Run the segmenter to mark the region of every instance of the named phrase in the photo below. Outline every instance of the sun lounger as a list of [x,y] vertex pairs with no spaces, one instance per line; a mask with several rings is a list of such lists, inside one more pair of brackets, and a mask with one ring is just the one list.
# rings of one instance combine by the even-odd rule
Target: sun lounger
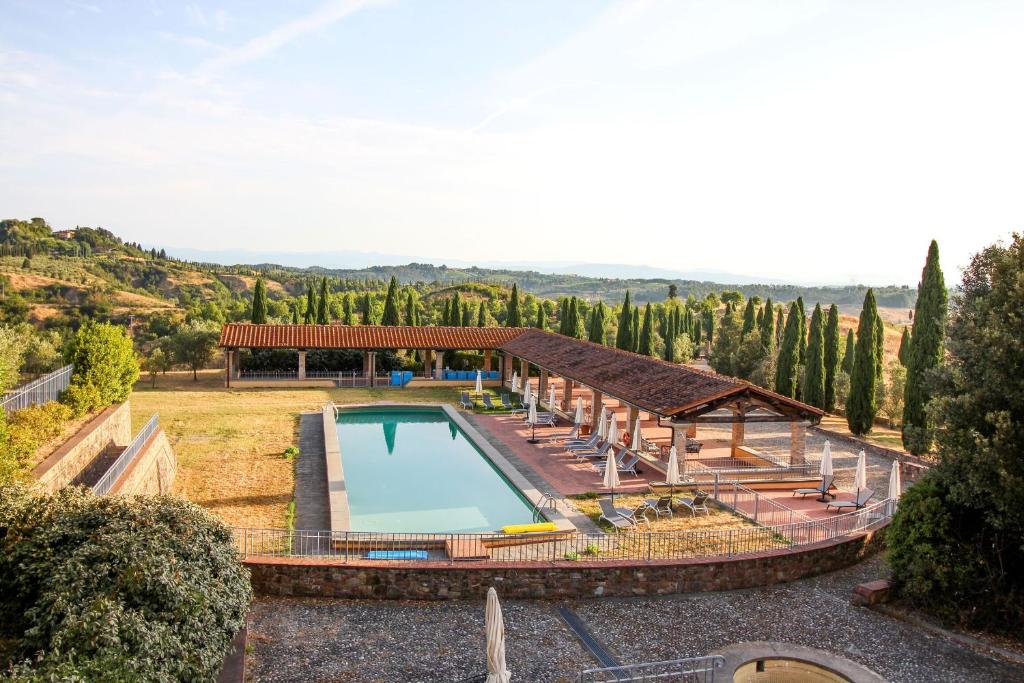
[[595,433],[585,440],[575,439],[565,442],[566,450],[572,451],[579,450],[592,450],[597,446],[600,441],[600,436]]
[[644,501],[648,509],[654,511],[659,518],[663,515],[673,516],[674,512],[672,508],[672,496],[661,496],[660,498],[654,499],[647,499]]
[[677,504],[691,511],[692,516],[696,516],[697,512],[702,512],[705,514],[711,514],[706,504],[709,495],[701,491],[697,491],[693,497],[684,496],[677,500]]
[[854,501],[836,501],[834,500],[826,504],[826,510],[833,508],[837,511],[855,509],[859,509],[865,506],[866,502],[875,494],[872,489],[866,488],[860,490]]
[[[607,448],[604,453],[600,455],[592,455],[580,457],[581,460],[584,459],[590,460],[593,466],[600,471],[603,471],[607,464]],[[615,458],[616,465],[621,466],[627,452],[625,448],[620,449],[620,450]],[[609,444],[605,443],[605,446],[610,446]]]
[[635,524],[635,522],[624,516],[613,505],[611,500],[602,498],[598,500],[599,505],[602,512],[599,521],[603,520],[607,522],[617,529],[631,529]]
[[514,410],[514,405],[510,402],[508,394],[501,394],[500,398],[501,404],[502,409],[510,410]]
[[469,392],[461,392],[460,403],[462,407],[468,410],[473,410],[474,404],[470,397]]
[[793,491],[793,496],[800,495],[803,497],[810,494],[816,494],[822,497],[829,496],[835,499],[835,495],[830,492],[831,487],[834,481],[834,475],[824,475],[820,485],[815,488],[800,488]]
[[[621,473],[629,473],[638,476],[636,466],[640,459],[636,454],[629,453],[624,447],[616,459],[617,470]],[[603,471],[607,464],[606,460],[594,463],[597,469]]]
[[600,448],[596,449],[571,451],[576,458],[582,460],[587,460],[606,456],[612,445],[608,442],[604,442]]
[[580,429],[580,425],[574,425],[570,431],[566,433],[553,435],[549,437],[549,441],[564,440],[570,440],[575,439],[578,434]]
[[485,409],[490,410],[494,410],[499,407],[493,404],[490,394],[484,393],[482,396],[482,401]]

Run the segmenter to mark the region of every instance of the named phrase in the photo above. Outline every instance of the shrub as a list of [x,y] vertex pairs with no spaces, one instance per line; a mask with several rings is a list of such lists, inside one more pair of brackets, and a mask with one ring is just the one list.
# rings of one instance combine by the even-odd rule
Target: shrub
[[140,369],[132,347],[132,342],[123,328],[106,323],[86,323],[76,334],[71,343],[68,354],[68,361],[74,364],[74,370],[69,388],[64,399],[79,415],[103,407],[126,400],[139,377]]
[[283,457],[289,461],[293,460],[299,456],[300,452],[299,448],[293,445],[289,445],[283,452]]
[[23,659],[17,673],[40,680],[134,680],[157,681],[214,680],[234,633],[241,626],[251,595],[247,571],[236,559],[230,530],[205,510],[186,501],[169,497],[96,497],[82,488],[65,489],[51,496],[35,496],[18,486],[0,490],[0,638],[15,639],[15,656]]
[[0,410],[0,486],[9,484],[27,477],[33,454],[44,444],[60,435],[65,425],[72,415],[71,409],[60,403],[53,402],[23,409],[6,416]]

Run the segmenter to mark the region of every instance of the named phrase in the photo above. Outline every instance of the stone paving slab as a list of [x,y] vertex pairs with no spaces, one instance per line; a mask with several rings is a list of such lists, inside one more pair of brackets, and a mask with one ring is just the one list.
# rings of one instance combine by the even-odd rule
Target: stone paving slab
[[328,502],[328,494],[322,418],[321,412],[301,413],[299,425],[299,443],[300,453],[295,463],[295,494],[296,512],[295,529],[322,530],[330,529],[330,512]]

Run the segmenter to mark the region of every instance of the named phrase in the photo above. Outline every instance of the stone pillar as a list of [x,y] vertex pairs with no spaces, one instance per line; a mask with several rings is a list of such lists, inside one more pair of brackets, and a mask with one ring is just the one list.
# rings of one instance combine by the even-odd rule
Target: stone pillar
[[[628,406],[627,419],[627,423],[626,427],[631,439],[633,433],[634,427],[637,420],[639,420],[639,409],[634,406]],[[630,443],[630,448],[634,449],[638,448],[638,444]]]
[[443,379],[443,368],[444,356],[443,351],[439,350],[435,350],[435,366],[434,379]]
[[687,437],[692,439],[696,439],[697,435],[697,423],[691,423],[687,425]]
[[362,353],[363,354],[362,371],[362,375],[365,379],[368,375],[369,369],[369,352],[364,350]]
[[563,386],[563,390],[562,411],[573,416],[574,414],[573,398],[572,397],[574,385],[573,381],[567,378],[563,378],[564,383]]
[[[541,368],[538,387],[538,403],[542,401],[548,401],[548,372]],[[553,410],[555,406],[549,406],[549,410]]]
[[233,349],[228,349],[225,353],[225,386],[229,389],[231,385],[232,371],[233,373],[232,367]]
[[483,371],[490,372],[492,368],[492,350],[484,350]]
[[297,378],[300,380],[306,380],[306,350],[298,350],[298,365]]
[[799,422],[795,421],[791,423],[791,439],[790,462],[791,466],[796,466],[806,464],[806,457],[805,453],[806,445],[806,432],[809,422]]
[[432,356],[431,355],[431,350],[425,349],[420,352],[423,365],[423,370],[424,376],[428,377],[432,376],[431,369]]
[[502,382],[505,383],[511,380],[511,376],[514,365],[514,361],[511,354],[505,353],[503,356],[503,360],[501,369],[502,375]]
[[371,350],[368,354],[369,368],[369,386],[373,387],[376,386],[376,379],[375,374],[376,370],[376,366],[375,362],[376,358],[376,352]]
[[676,446],[680,476],[684,478],[686,470],[686,442],[688,429],[692,425],[683,423],[685,424],[673,424],[672,429],[672,445]]
[[520,369],[519,373],[521,382],[526,380],[529,376],[529,365],[528,361],[524,359],[520,359]]
[[745,423],[737,420],[742,420],[742,415],[734,412],[733,415],[735,421],[731,423],[731,453],[733,457],[737,457],[737,447],[744,445],[745,435]]
[[592,411],[591,426],[592,432],[597,430],[601,414],[603,397],[602,392],[592,388]]
[[240,349],[235,348],[233,352],[234,358],[233,362],[234,372],[234,378],[239,379],[241,376]]

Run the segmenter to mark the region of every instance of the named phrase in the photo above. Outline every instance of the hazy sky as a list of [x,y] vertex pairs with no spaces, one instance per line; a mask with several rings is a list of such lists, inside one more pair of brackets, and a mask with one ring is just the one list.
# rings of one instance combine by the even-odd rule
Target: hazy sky
[[929,239],[938,238],[949,282],[970,253],[1024,225],[1024,2],[707,1],[619,2],[548,0],[225,2],[2,0],[0,4],[0,217],[45,216],[54,226],[102,225],[131,240],[173,246],[301,251],[350,249],[414,255],[420,260],[553,260],[645,264],[682,270],[721,270],[802,281],[917,283]]

